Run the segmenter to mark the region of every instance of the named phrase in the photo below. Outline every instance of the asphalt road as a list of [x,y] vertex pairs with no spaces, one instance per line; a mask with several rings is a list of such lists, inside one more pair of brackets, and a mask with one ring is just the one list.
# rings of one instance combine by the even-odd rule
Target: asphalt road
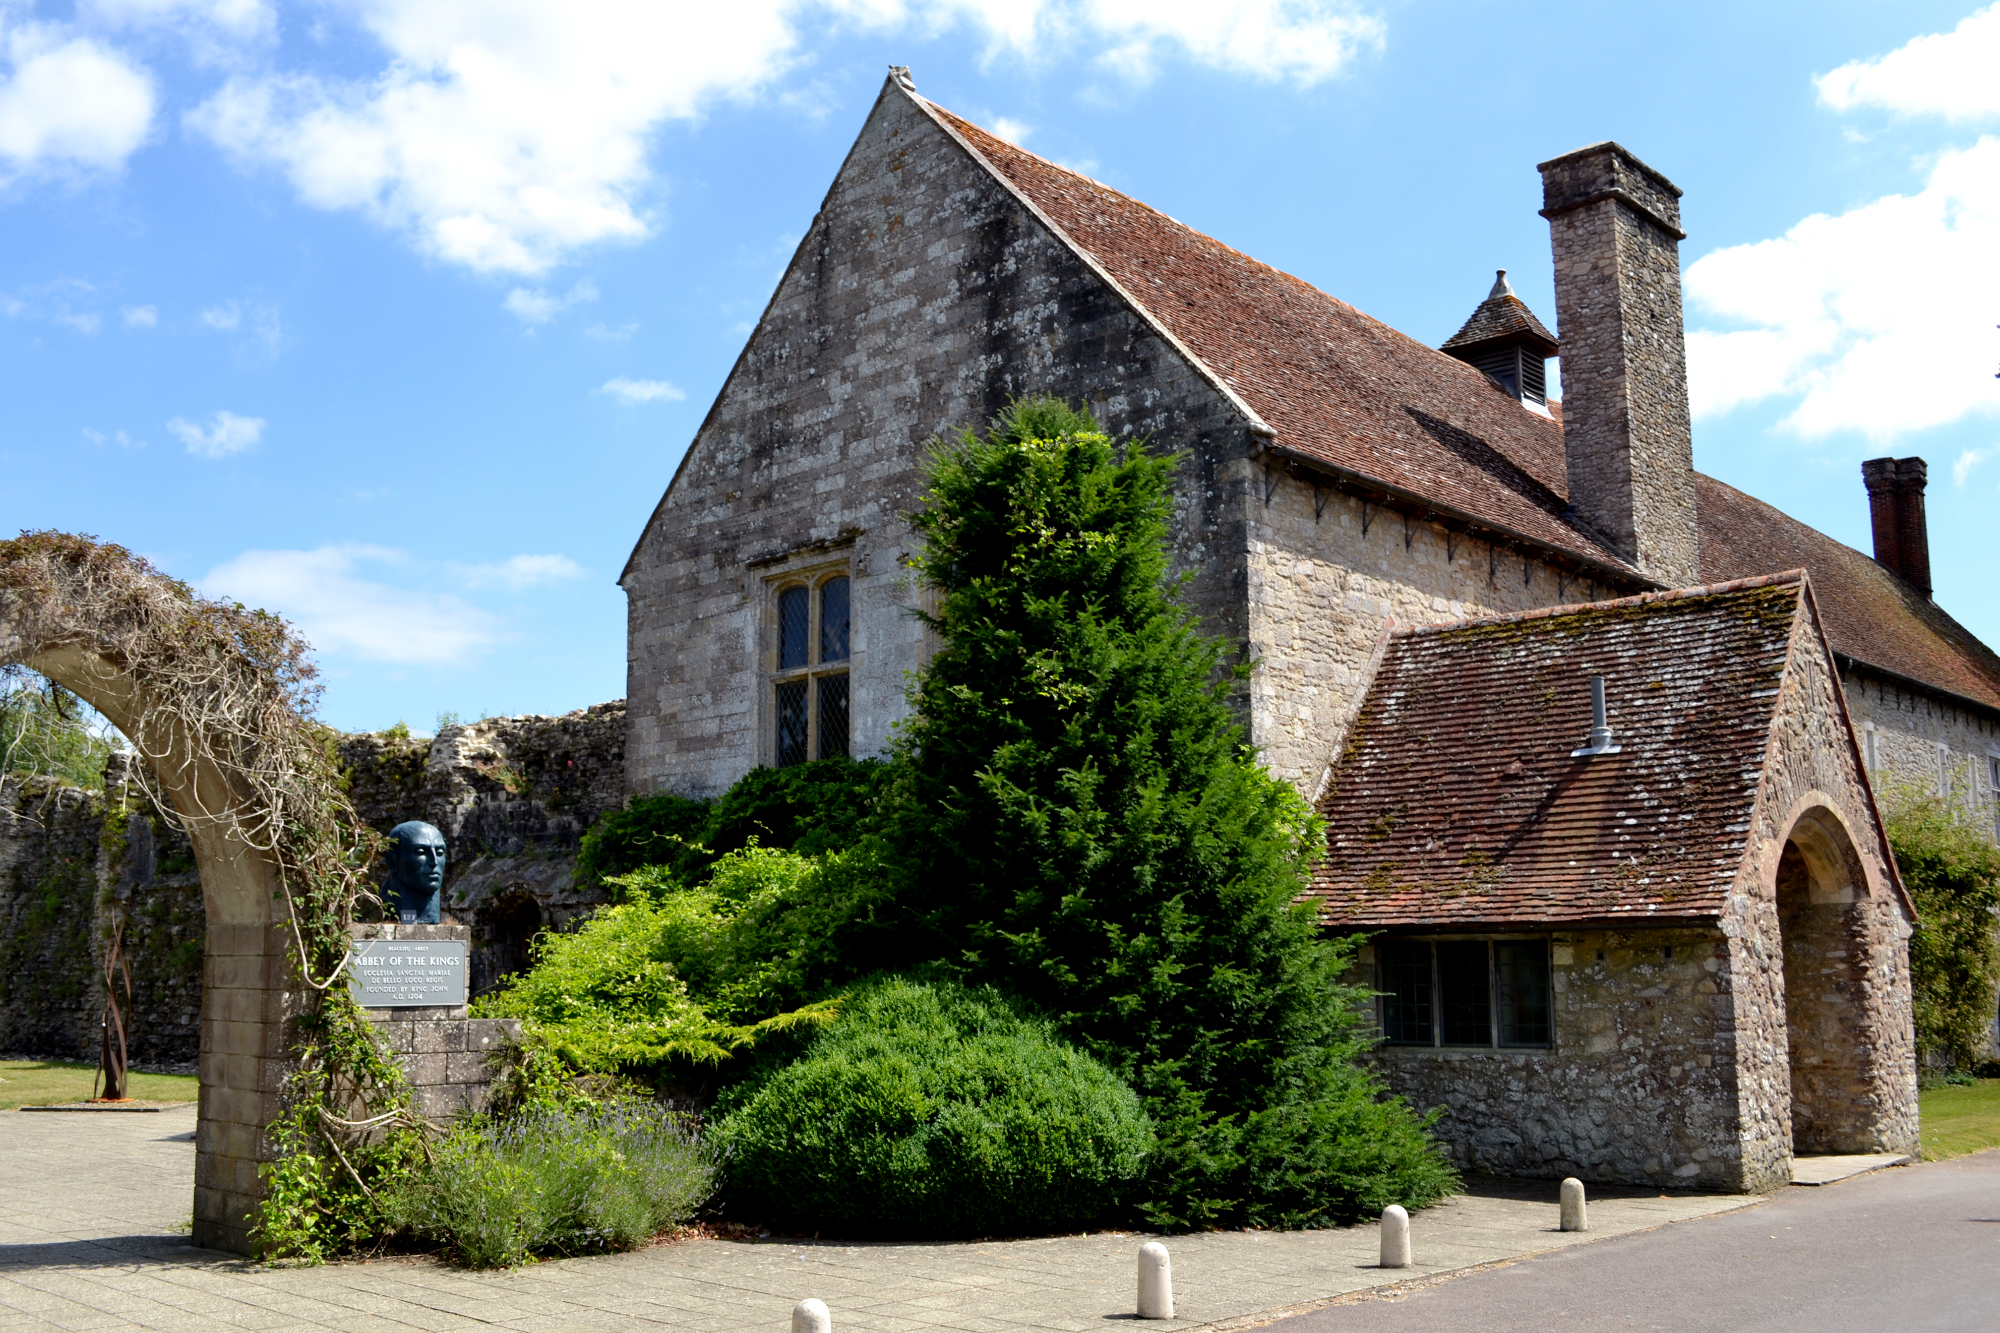
[[[1952,1161],[1886,1170],[1831,1186],[1791,1189],[1759,1207],[1576,1247],[1450,1280],[1395,1299],[1332,1307],[1266,1326],[1271,1333],[1453,1333],[1463,1329],[1486,1333],[1649,1333],[1917,1333],[1922,1330],[2000,1331],[2000,1149]],[[1420,1244],[1421,1213],[1413,1223],[1413,1240]]]

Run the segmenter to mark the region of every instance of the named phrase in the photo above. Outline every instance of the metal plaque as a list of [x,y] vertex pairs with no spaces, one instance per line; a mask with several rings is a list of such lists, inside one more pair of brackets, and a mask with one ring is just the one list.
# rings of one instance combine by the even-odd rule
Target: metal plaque
[[368,940],[354,943],[347,967],[354,1000],[363,1008],[427,1007],[457,1007],[468,1003],[469,945],[465,940],[406,941]]

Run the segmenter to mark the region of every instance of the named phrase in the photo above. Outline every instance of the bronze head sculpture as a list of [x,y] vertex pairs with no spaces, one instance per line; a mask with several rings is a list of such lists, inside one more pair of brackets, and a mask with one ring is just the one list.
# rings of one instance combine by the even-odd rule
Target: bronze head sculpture
[[398,920],[404,923],[435,924],[441,920],[441,898],[447,858],[445,838],[436,827],[420,821],[408,821],[396,826],[389,834],[390,844],[387,856],[389,872],[387,887],[394,895],[393,904]]

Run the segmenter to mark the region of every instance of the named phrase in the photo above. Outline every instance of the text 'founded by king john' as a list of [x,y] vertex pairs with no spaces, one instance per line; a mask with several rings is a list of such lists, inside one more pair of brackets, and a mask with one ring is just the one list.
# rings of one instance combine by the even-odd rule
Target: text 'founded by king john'
[[423,1007],[453,1007],[465,1005],[468,995],[468,944],[464,941],[419,941],[407,942],[374,940],[355,943],[347,964],[354,1000],[364,1008]]

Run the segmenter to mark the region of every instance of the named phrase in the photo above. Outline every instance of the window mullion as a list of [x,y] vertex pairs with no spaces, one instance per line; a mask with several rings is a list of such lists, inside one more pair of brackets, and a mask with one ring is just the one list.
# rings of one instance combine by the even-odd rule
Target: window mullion
[[1498,1035],[1501,1018],[1500,1005],[1500,981],[1497,965],[1497,951],[1494,940],[1487,940],[1488,958],[1489,998],[1490,1011],[1489,1036],[1490,1045],[1496,1050],[1499,1046]]
[[1436,941],[1430,941],[1428,945],[1431,957],[1430,980],[1432,995],[1431,1013],[1432,1019],[1434,1049],[1442,1046],[1441,1036],[1443,1017],[1442,989]]

